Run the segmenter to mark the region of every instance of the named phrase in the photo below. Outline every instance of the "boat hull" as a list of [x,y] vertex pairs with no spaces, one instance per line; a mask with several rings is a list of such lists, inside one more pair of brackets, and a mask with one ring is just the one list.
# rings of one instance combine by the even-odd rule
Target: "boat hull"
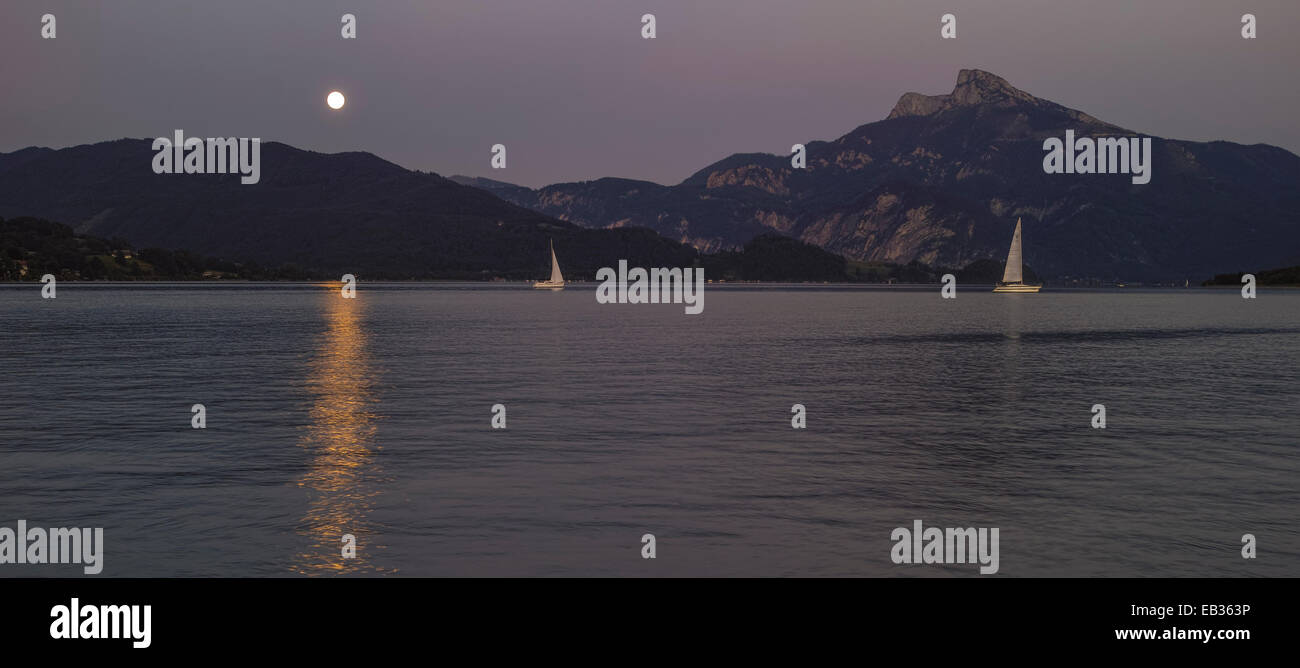
[[563,282],[539,281],[533,284],[534,289],[539,289],[562,290],[565,285]]
[[1000,284],[995,287],[993,292],[998,293],[1037,293],[1041,289],[1041,285],[1016,284]]

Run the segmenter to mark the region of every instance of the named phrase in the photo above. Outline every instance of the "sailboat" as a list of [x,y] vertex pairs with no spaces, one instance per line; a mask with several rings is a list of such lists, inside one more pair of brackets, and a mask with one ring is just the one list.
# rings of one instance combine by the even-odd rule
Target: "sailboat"
[[563,289],[565,285],[565,281],[559,266],[554,250],[552,241],[550,245],[551,265],[551,274],[549,280],[538,281],[533,286],[538,289],[547,289],[558,290]]
[[1036,293],[1041,289],[1041,285],[1031,285],[1023,282],[1022,263],[1022,237],[1021,222],[1018,218],[1006,263],[1002,280],[996,286],[993,292],[1012,293]]

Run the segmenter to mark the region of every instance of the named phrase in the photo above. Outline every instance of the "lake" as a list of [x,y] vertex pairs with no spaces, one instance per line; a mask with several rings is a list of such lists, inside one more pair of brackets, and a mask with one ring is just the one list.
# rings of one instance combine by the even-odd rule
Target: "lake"
[[[955,300],[940,299],[938,287],[706,286],[703,314],[685,315],[682,305],[597,304],[594,282],[551,293],[515,284],[361,284],[356,299],[341,299],[337,286],[306,284],[60,284],[56,300],[41,299],[39,284],[0,286],[0,526],[104,527],[104,576],[292,576],[298,574],[457,576],[977,576],[973,564],[899,565],[890,560],[892,529],[913,526],[1000,528],[1000,576],[1300,576],[1300,457],[1300,291],[1262,289],[1253,301],[1233,289],[1048,290],[1036,295],[994,295],[985,288],[961,288]],[[79,576],[80,566],[9,565],[0,575]],[[357,558],[341,557],[341,535],[356,536]],[[1258,540],[1258,559],[1240,556],[1246,532]],[[806,429],[791,428],[793,404],[806,406]],[[206,429],[191,428],[192,405],[204,405]],[[641,537],[655,535],[656,559],[643,559]],[[1106,429],[1092,428],[1094,403],[1105,405]],[[491,427],[496,403],[505,407],[506,429]]]

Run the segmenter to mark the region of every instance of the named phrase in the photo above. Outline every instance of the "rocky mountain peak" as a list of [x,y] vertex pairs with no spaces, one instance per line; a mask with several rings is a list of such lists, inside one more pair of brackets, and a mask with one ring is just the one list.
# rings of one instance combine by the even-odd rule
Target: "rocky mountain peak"
[[1031,95],[1014,87],[1001,77],[988,72],[976,69],[963,69],[959,71],[956,87],[950,95],[953,101],[958,104],[980,104],[1008,100],[1031,101],[1036,99]]
[[992,73],[976,69],[963,69],[959,71],[956,85],[951,93],[944,95],[926,95],[912,92],[906,93],[901,97],[889,115],[889,119],[908,116],[926,116],[957,107],[987,104],[1010,105],[1019,102],[1031,102],[1037,99],[1033,96],[1016,88],[1004,79]]
[[[1074,131],[1078,137],[1132,136],[1136,133],[1018,89],[999,76],[977,69],[962,69],[949,94],[903,94],[887,121],[867,123],[832,141],[807,143],[807,169],[791,169],[790,156],[765,153],[737,153],[704,167],[676,186],[604,180],[501,193],[516,204],[587,227],[645,227],[704,251],[738,248],[759,234],[777,232],[858,261],[905,263],[915,260],[934,266],[961,267],[983,259],[998,276],[1016,220],[1023,217],[1027,232],[1026,258],[1041,273],[1075,277],[1196,280],[1234,266],[1292,266],[1300,263],[1300,187],[1300,157],[1275,147],[1152,139],[1154,179],[1138,186],[1125,174],[1066,177],[1043,173],[1044,139]],[[1260,197],[1262,187],[1275,195]]]

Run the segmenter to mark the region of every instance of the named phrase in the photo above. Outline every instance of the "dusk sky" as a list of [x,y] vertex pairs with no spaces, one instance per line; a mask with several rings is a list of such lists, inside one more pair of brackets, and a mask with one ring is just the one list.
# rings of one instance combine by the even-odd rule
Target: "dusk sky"
[[[0,153],[34,145],[62,147],[119,138],[168,136],[179,127],[189,135],[257,137],[323,152],[365,150],[411,169],[482,176],[533,186],[613,175],[675,184],[715,160],[737,152],[787,153],[792,143],[833,139],[859,125],[883,119],[903,92],[948,93],[960,68],[981,68],[1002,76],[1019,88],[1141,133],[1181,139],[1269,143],[1300,153],[1300,86],[1296,86],[1300,4],[1294,0],[1194,0],[1054,2],[1035,0],[800,0],[400,0],[332,2],[327,0],[118,1],[5,0],[0,8]],[[1248,11],[1258,16],[1258,40],[1241,39],[1239,17]],[[340,39],[340,15],[351,12],[358,18],[358,40]],[[956,13],[958,39],[940,40],[940,16]],[[40,16],[48,12],[57,16],[57,39],[40,39]],[[657,16],[657,39],[642,40],[640,17],[647,12]],[[508,169],[490,169],[492,144],[508,147]],[[330,111],[324,98],[334,88],[348,96],[344,110]]]

